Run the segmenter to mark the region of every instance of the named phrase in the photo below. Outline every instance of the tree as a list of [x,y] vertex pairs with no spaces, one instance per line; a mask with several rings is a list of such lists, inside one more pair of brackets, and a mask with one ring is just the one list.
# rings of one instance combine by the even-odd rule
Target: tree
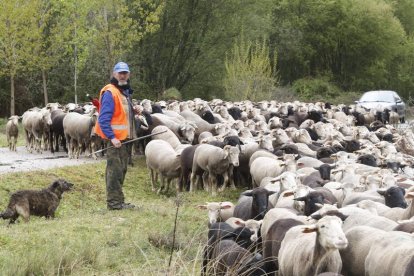
[[299,78],[305,77],[332,76],[332,81],[340,85],[343,89],[352,90],[365,89],[386,86],[388,77],[387,65],[392,61],[400,48],[400,44],[406,41],[405,33],[399,21],[394,16],[392,6],[381,0],[337,0],[333,1],[317,0],[294,1],[280,0],[276,3],[273,15],[274,21],[274,31],[271,38],[273,44],[280,54],[278,68],[284,83],[290,83]]
[[[253,43],[244,38],[243,34],[237,39],[231,52],[225,61],[226,77],[224,80],[225,94],[227,99],[234,100],[246,100],[246,99],[254,101],[269,99],[274,91],[276,83],[276,73],[274,69],[277,61],[271,62],[269,52],[269,48],[267,40],[265,39],[261,42],[257,42]],[[277,55],[271,55],[275,57]]]
[[175,1],[166,1],[164,12],[161,17],[159,30],[143,39],[133,50],[142,69],[141,90],[148,92],[156,91],[152,98],[159,98],[163,90],[174,87],[183,93],[184,98],[195,96],[207,97],[218,96],[223,93],[223,78],[225,70],[224,65],[225,53],[232,47],[234,40],[239,34],[244,25],[245,36],[252,37],[253,40],[267,34],[270,28],[270,10],[271,0],[260,1],[246,0],[214,0],[210,1],[194,0],[179,0]]
[[133,45],[139,42],[145,34],[157,31],[159,15],[163,8],[163,2],[159,5],[154,4],[154,1],[150,0],[133,1],[97,0],[91,12],[93,19],[92,23],[94,32],[95,44],[94,50],[102,53],[102,57],[104,62],[104,66],[109,75],[112,76],[112,66],[119,60],[126,60],[126,54],[132,50]]
[[33,46],[40,36],[39,28],[37,28],[38,18],[40,7],[40,0],[27,1],[19,0],[14,1],[1,1],[0,16],[0,75],[7,76],[10,80],[10,114],[15,115],[15,80],[17,75],[23,71],[33,68],[35,60],[35,53],[33,50]]

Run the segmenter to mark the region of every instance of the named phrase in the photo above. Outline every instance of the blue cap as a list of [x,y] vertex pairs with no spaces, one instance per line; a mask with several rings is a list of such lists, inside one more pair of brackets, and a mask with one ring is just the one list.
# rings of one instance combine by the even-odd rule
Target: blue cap
[[128,64],[124,62],[119,62],[114,66],[113,71],[114,72],[118,73],[121,72],[128,72],[128,73],[130,72]]

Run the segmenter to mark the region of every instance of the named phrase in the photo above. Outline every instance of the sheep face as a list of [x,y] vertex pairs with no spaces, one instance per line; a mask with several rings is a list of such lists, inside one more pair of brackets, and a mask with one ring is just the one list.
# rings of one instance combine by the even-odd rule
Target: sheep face
[[190,143],[192,143],[194,139],[195,133],[195,129],[192,125],[188,124],[187,124],[181,128],[182,134],[185,139]]
[[238,147],[230,146],[225,146],[223,150],[226,152],[226,155],[229,161],[229,163],[236,167],[240,166],[239,165],[239,157],[240,151]]
[[198,207],[201,209],[207,209],[208,211],[208,217],[210,225],[217,222],[221,216],[220,217],[220,212],[223,210],[232,208],[233,206],[230,204],[221,203],[217,202],[207,202],[207,204],[205,205],[199,205]]
[[335,216],[325,216],[316,223],[317,231],[319,235],[319,241],[325,249],[345,249],[348,245],[348,241],[342,229],[342,220]]
[[259,147],[267,150],[271,152],[273,152],[274,148],[273,146],[272,137],[268,136],[263,136],[258,140],[259,144]]

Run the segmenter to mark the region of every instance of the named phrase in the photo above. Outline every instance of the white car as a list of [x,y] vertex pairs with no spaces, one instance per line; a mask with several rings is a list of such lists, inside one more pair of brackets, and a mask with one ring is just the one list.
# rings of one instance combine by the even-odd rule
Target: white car
[[355,102],[359,107],[363,107],[367,109],[372,109],[374,108],[380,111],[382,111],[386,109],[397,112],[399,115],[401,123],[405,121],[405,104],[400,97],[395,91],[385,90],[378,90],[376,91],[369,91],[364,93],[359,100]]

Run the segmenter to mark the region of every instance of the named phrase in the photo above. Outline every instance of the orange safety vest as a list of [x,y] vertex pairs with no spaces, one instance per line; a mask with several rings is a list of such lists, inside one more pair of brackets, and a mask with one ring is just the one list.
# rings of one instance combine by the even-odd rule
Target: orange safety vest
[[[110,91],[112,95],[114,102],[114,111],[113,116],[111,120],[111,126],[115,136],[119,140],[125,140],[129,135],[129,131],[128,108],[128,103],[126,97],[122,93],[116,86],[112,84],[108,84],[103,88],[101,89],[99,99],[100,105],[101,103],[102,94],[106,91]],[[98,135],[104,139],[108,139],[103,132],[99,124],[99,120],[96,121],[95,127],[95,131]]]

